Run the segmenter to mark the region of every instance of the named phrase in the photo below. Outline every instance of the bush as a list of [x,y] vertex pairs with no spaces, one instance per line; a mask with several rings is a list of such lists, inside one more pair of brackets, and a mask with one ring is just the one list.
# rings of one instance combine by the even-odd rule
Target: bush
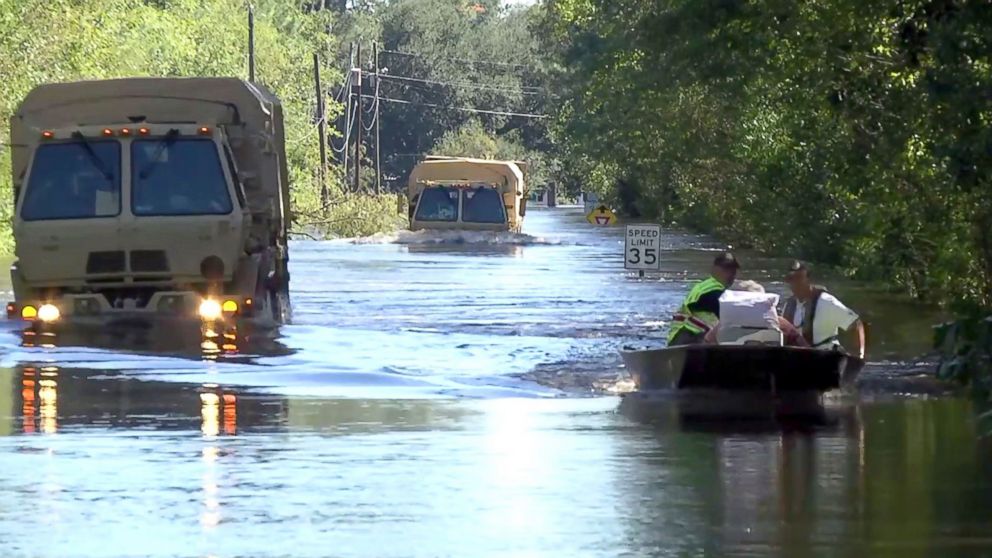
[[988,397],[992,392],[992,316],[983,319],[977,318],[964,319],[939,325],[935,329],[934,344],[941,358],[937,374],[939,378],[971,386],[977,395]]
[[406,225],[406,206],[400,204],[397,194],[382,194],[378,195],[350,193],[335,189],[330,192],[327,207],[322,207],[318,188],[303,190],[294,190],[293,195],[294,219],[293,233],[317,239],[328,237],[344,237],[348,238],[371,235],[380,232],[394,230]]
[[832,264],[861,279],[882,280],[919,298],[992,309],[992,205],[987,200],[992,177],[992,97],[986,93],[992,88],[992,12],[985,1],[925,2],[838,0],[796,4],[766,1],[711,2],[612,0],[558,0],[542,4],[541,36],[559,63],[556,134],[565,142],[569,169],[614,168],[616,173],[595,185],[627,210],[655,218],[675,218],[683,225],[732,238],[734,243]]

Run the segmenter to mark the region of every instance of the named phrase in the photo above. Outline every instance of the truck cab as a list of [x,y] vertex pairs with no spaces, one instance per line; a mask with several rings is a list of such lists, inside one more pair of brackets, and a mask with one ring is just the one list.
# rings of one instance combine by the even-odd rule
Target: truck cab
[[524,174],[526,164],[519,162],[436,156],[431,156],[414,168],[409,178],[410,230],[436,229],[483,230],[520,232],[526,209]]
[[215,322],[231,322],[247,318],[278,323],[288,316],[287,232],[289,203],[281,114],[278,100],[259,85],[231,78],[145,78],[44,85],[31,92],[11,120],[14,155],[14,231],[16,261],[11,270],[15,300],[6,305],[8,316],[43,325],[87,319],[174,317]]

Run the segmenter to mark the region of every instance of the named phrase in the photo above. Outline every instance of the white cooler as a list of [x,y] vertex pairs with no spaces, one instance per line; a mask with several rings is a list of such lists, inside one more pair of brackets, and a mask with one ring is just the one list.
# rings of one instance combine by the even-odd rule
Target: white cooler
[[726,290],[720,298],[720,318],[717,339],[718,344],[739,345],[747,345],[754,344],[780,346],[784,343],[783,335],[778,326],[778,317],[776,309],[780,298],[777,294],[742,291]]

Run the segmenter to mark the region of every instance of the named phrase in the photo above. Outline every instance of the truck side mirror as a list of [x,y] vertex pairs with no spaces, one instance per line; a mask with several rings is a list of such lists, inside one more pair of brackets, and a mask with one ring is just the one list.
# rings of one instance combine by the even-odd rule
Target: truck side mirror
[[520,217],[524,217],[526,213],[526,209],[528,200],[528,196],[525,196],[521,198],[521,203],[519,213]]

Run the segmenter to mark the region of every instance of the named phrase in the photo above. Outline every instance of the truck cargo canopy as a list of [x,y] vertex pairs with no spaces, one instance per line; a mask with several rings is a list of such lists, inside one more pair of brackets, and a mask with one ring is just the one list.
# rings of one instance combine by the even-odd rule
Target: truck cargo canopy
[[412,197],[421,188],[420,184],[427,182],[463,182],[467,183],[478,182],[493,183],[505,187],[502,191],[511,192],[519,195],[523,193],[524,176],[517,162],[464,158],[431,157],[417,165],[411,173],[409,180],[409,191]]
[[260,235],[275,228],[284,236],[289,219],[289,189],[282,108],[279,99],[262,85],[227,77],[199,77],[195,78],[133,78],[49,84],[38,86],[29,93],[11,118],[12,168],[14,185],[19,188],[42,130],[92,126],[134,125],[143,122],[154,124],[204,124],[223,127],[230,144],[251,212],[258,217],[254,224]]

